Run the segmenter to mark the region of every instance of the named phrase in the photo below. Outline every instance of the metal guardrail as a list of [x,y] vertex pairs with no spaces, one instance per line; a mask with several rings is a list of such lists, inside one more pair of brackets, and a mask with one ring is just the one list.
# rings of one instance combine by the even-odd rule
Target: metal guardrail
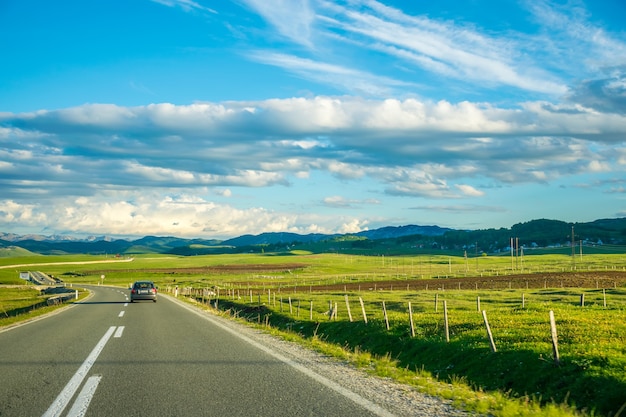
[[[45,299],[33,304],[26,306],[15,308],[11,310],[5,311],[0,312],[4,317],[12,317],[20,315],[43,307],[57,305],[67,302],[70,300],[78,298],[78,290],[72,290],[66,289],[61,293],[55,294]],[[57,287],[60,291],[64,290],[62,287]]]

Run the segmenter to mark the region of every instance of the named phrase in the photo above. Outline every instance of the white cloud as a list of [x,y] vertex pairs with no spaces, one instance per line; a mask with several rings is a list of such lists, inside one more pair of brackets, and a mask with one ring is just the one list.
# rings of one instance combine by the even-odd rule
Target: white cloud
[[247,5],[255,10],[273,25],[276,27],[280,34],[288,38],[297,43],[305,45],[311,45],[311,29],[315,16],[315,12],[311,9],[309,0],[243,0]]
[[428,173],[417,170],[403,169],[397,169],[393,170],[382,170],[380,173],[390,185],[385,191],[389,194],[393,195],[432,198],[452,198],[457,197],[454,193],[450,191],[450,187],[444,179],[437,178]]
[[13,200],[0,200],[0,215],[1,223],[10,224],[8,225],[17,223],[38,225],[47,221],[48,219],[46,214],[42,212],[38,212],[38,207],[34,204],[22,204]]
[[[370,176],[392,184],[399,180],[403,185],[389,187],[387,191],[400,194],[446,194],[450,192],[446,180],[480,176],[509,182],[542,180],[580,170],[582,160],[594,170],[610,171],[620,164],[620,153],[608,151],[626,135],[626,115],[604,113],[578,106],[553,105],[543,102],[528,102],[516,109],[504,109],[468,102],[457,103],[391,99],[382,101],[353,98],[316,97],[252,102],[202,103],[186,106],[159,104],[137,107],[87,105],[74,108],[23,114],[4,114],[0,122],[20,128],[4,130],[12,147],[0,153],[4,171],[26,176],[27,166],[38,165],[41,176],[60,183],[89,178],[95,183],[123,186],[236,186],[259,187],[289,183],[289,177],[306,178],[311,170],[327,171],[340,178],[355,179]],[[423,185],[407,185],[404,174]],[[398,169],[405,173],[399,176],[391,172]]]
[[123,236],[168,235],[174,233],[178,236],[196,237],[210,235],[211,237],[224,239],[250,233],[290,231],[296,233],[334,233],[336,229],[336,221],[344,222],[340,229],[353,231],[362,221],[349,216],[339,218],[335,215],[323,216],[308,214],[300,215],[268,210],[258,207],[239,209],[232,206],[217,204],[192,195],[165,196],[137,191],[133,192],[117,193],[115,197],[125,197],[129,200],[116,200],[113,195],[105,193],[98,197],[81,197],[71,201],[58,199],[53,206],[28,205],[9,200],[0,201],[0,223],[20,222],[23,227],[37,227],[43,223],[48,230],[53,230],[57,233],[76,234],[101,234]]
[[215,193],[224,197],[231,197],[232,195],[232,191],[229,189],[217,189],[219,190],[215,190]]
[[599,173],[602,172],[608,172],[612,171],[610,166],[607,162],[603,161],[593,160],[595,161],[590,161],[587,166],[587,172]]
[[454,186],[461,191],[463,195],[467,196],[478,197],[483,196],[484,192],[477,189],[470,185],[464,184],[458,184]]
[[[322,84],[333,85],[337,90],[382,97],[392,92],[399,93],[409,85],[417,91],[426,89],[410,80],[420,78],[410,74],[422,71],[438,76],[441,80],[452,79],[479,84],[487,87],[508,86],[524,91],[539,92],[553,97],[564,94],[567,90],[565,82],[530,58],[536,49],[537,37],[525,38],[519,34],[482,32],[474,26],[420,16],[413,16],[375,1],[352,3],[335,3],[323,1],[297,2],[247,0],[248,5],[254,9],[284,37],[308,48],[297,55],[262,51],[252,52],[248,56],[257,61],[281,67],[297,75]],[[356,49],[360,51],[381,54],[396,66],[409,69],[409,74],[390,70],[395,76],[384,76],[358,67],[355,59],[347,66],[341,52]],[[562,42],[572,42],[568,37]]]
[[612,150],[617,156],[617,164],[622,165],[626,166],[626,147],[617,147]]
[[216,13],[216,11],[210,8],[202,6],[202,5],[192,0],[152,0],[153,2],[161,4],[170,7],[179,7],[187,12],[194,11],[204,11],[212,13]]
[[342,196],[336,195],[323,198],[323,204],[330,207],[339,208],[354,208],[355,206],[380,204],[380,201],[376,199],[369,199],[363,200],[353,199],[349,199]]
[[364,230],[368,229],[367,224],[369,222],[357,219],[352,219],[350,222],[342,224],[340,228],[337,231],[337,233],[357,233]]
[[544,78],[540,79],[521,72],[522,66],[517,65],[511,53],[511,40],[502,41],[491,38],[465,26],[458,26],[454,23],[431,20],[424,16],[416,17],[407,15],[398,10],[385,6],[378,2],[370,1],[371,10],[363,9],[359,10],[336,7],[334,10],[345,20],[334,19],[337,25],[344,33],[355,34],[363,38],[377,49],[388,52],[397,58],[406,59],[430,71],[441,72],[446,76],[514,86],[525,90],[538,91],[552,94],[565,92],[564,86]]
[[356,94],[362,94],[370,96],[384,96],[392,93],[395,88],[411,85],[411,83],[364,71],[333,64],[281,53],[274,53],[270,51],[255,51],[248,54],[249,58],[259,62],[280,67],[303,78],[333,86],[340,90],[346,90]]
[[[317,172],[339,180],[342,188],[365,183],[372,198],[349,199],[343,191],[323,201],[326,207],[359,207],[384,205],[384,198],[461,199],[486,197],[485,188],[524,183],[545,183],[581,174],[623,175],[624,153],[618,146],[626,135],[626,116],[594,110],[582,106],[527,102],[516,108],[500,108],[482,103],[410,100],[368,100],[350,97],[314,97],[241,102],[203,103],[181,106],[166,103],[135,107],[91,104],[74,108],[19,114],[2,113],[0,121],[5,136],[0,154],[0,182],[6,207],[9,201],[20,202],[29,218],[54,219],[58,230],[90,230],[97,232],[136,234],[169,230],[174,223],[179,235],[198,235],[203,230],[221,235],[286,230],[338,230],[341,219],[317,217],[250,205],[241,190],[301,184],[314,180]],[[163,199],[169,195],[211,195],[237,196],[237,208],[205,200]],[[6,224],[20,213],[7,209],[2,217]],[[158,205],[136,195],[139,191],[152,196]],[[133,198],[120,198],[117,193],[131,193]],[[346,217],[346,224],[353,224],[354,217]],[[267,200],[277,207],[280,201]]]
[[[532,12],[534,19],[550,31],[541,39],[542,45],[554,58],[553,65],[567,65],[572,62],[577,62],[585,68],[593,71],[616,62],[624,62],[626,58],[626,45],[623,40],[606,32],[603,28],[592,22],[589,14],[581,3],[575,8],[569,3],[560,5],[552,1],[525,1],[526,7]],[[581,67],[569,69],[571,70],[580,71]],[[568,45],[573,47],[562,47],[562,45]]]
[[426,205],[424,206],[420,206],[412,207],[411,209],[415,210],[432,211],[437,212],[466,213],[470,213],[474,212],[479,213],[491,213],[496,212],[500,213],[508,210],[501,206],[493,206],[471,205]]

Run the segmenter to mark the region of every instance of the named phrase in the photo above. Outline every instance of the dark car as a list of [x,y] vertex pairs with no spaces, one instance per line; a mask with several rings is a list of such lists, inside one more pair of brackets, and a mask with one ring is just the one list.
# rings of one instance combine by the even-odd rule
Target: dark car
[[152,281],[136,281],[131,288],[130,299],[131,303],[137,300],[151,300],[156,303],[157,299],[157,291],[156,287]]

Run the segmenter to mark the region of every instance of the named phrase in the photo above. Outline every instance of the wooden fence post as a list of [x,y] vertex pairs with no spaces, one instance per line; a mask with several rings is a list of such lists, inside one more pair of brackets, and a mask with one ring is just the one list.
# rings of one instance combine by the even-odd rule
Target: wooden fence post
[[554,361],[556,365],[559,365],[560,361],[560,359],[558,349],[558,340],[555,320],[554,313],[551,309],[549,312],[550,323],[551,329],[551,336],[553,349]]
[[480,298],[481,297],[477,296],[477,311],[480,312],[481,310]]
[[411,302],[409,302],[408,305],[409,317],[410,325],[411,337],[415,337],[415,330],[413,317],[412,310]]
[[345,294],[345,301],[348,315],[350,323],[351,322],[353,322],[353,318],[352,317],[349,303],[349,299],[347,294]]
[[359,299],[362,311],[363,317],[365,324],[369,323],[368,322],[365,309],[364,304],[362,297],[359,297]]
[[448,311],[447,309],[447,301],[445,300],[443,301],[444,313],[444,322],[445,336],[446,342],[450,342],[449,331]]
[[496,353],[496,347],[490,327],[488,322],[487,315],[485,310],[483,310],[482,313],[489,341],[492,352]]
[[435,312],[439,311],[438,310],[438,293],[436,293],[435,296]]
[[311,299],[310,303],[309,318],[311,322],[313,319],[313,302]]
[[383,299],[382,304],[383,310],[385,323],[386,325],[386,329],[389,330],[390,330],[389,322],[386,307],[385,302]]
[[584,307],[585,303],[585,295],[583,292],[580,297],[580,306],[583,307]]

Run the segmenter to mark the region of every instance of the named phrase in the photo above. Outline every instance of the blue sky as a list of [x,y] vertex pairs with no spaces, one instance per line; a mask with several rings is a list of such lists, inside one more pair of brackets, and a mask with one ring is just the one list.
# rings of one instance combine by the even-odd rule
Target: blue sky
[[461,229],[507,228],[517,223],[544,218],[575,222],[626,216],[626,5],[623,1],[473,0],[462,1],[184,0],[3,0],[0,9],[0,231],[18,233],[125,236],[164,235],[221,239],[265,232],[346,233],[392,225],[436,225]]

